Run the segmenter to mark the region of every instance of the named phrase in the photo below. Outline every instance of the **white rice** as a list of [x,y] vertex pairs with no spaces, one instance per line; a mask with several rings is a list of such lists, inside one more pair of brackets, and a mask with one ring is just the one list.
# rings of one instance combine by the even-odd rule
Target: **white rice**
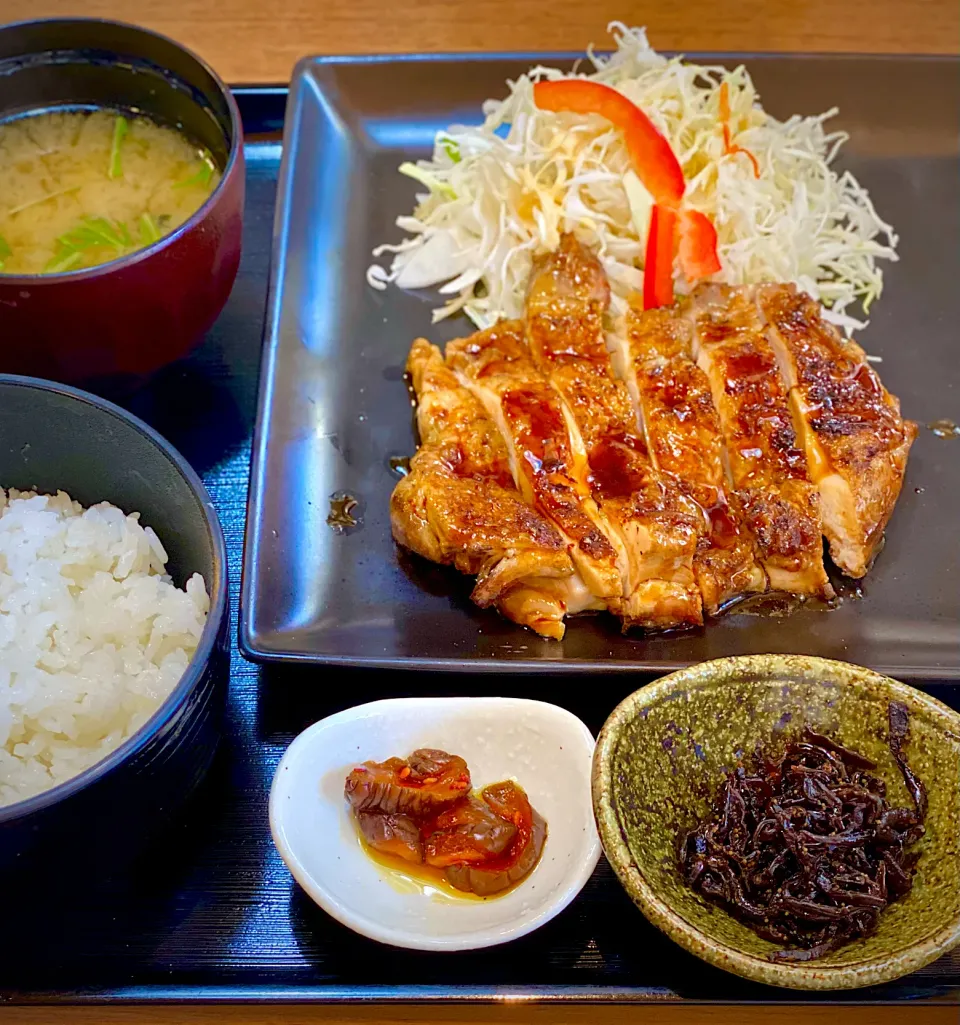
[[95,764],[141,727],[177,684],[195,651],[207,617],[209,601],[202,576],[194,573],[182,591],[163,573],[168,557],[154,531],[139,524],[139,512],[127,515],[107,502],[85,509],[61,491],[55,497],[0,489],[0,807],[43,791]]

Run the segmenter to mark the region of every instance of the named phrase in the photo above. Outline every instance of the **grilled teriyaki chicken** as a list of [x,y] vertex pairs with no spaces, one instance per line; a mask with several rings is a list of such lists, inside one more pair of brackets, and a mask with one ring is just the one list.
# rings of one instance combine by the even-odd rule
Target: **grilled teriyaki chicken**
[[901,418],[898,400],[886,391],[858,344],[843,340],[833,326],[821,319],[819,305],[793,286],[763,286],[754,290],[784,380],[789,384],[794,419],[807,459],[808,471],[819,492],[824,530],[834,563],[847,575],[860,578],[867,572],[901,488],[909,449],[917,434],[917,425]]
[[758,544],[761,561],[772,590],[828,598],[834,596],[822,558],[822,530],[819,494],[808,473],[805,456],[798,444],[789,401],[789,389],[778,372],[777,360],[750,290],[708,285],[697,290],[680,315],[692,324],[694,356],[707,377],[721,425],[730,480],[743,512],[745,523]]
[[417,398],[421,447],[392,497],[391,515],[395,539],[420,555],[478,576],[473,599],[548,637],[561,638],[566,614],[607,609],[625,625],[657,629],[695,624],[749,595],[772,590],[829,599],[833,592],[823,563],[823,534],[837,567],[852,577],[866,573],[899,493],[916,426],[900,417],[898,400],[886,392],[858,346],[843,339],[821,318],[819,305],[789,284],[735,288],[706,284],[672,308],[644,311],[638,295],[623,319],[608,318],[608,285],[597,258],[567,234],[556,252],[534,265],[525,317],[450,343],[445,354],[419,338],[407,362]]
[[506,443],[477,400],[461,385],[437,348],[421,339],[414,343],[406,365],[418,397],[417,421],[422,445],[411,461],[409,474],[397,484],[390,503],[394,537],[404,546],[433,561],[453,565],[462,572],[478,576],[472,599],[482,607],[494,605],[508,618],[551,638],[563,636],[563,617],[571,610],[581,611],[597,602],[581,581],[560,531],[524,501],[514,483]]
[[732,600],[767,589],[767,577],[760,563],[757,544],[746,527],[737,499],[725,475],[723,436],[707,378],[692,358],[692,331],[689,324],[666,311],[643,311],[640,301],[631,304],[623,329],[614,334],[614,356],[639,410],[651,456],[659,470],[677,480],[693,502],[697,513],[697,549],[694,559],[694,569],[705,612],[713,615]]
[[586,486],[581,466],[583,443],[566,412],[559,394],[535,367],[525,341],[522,322],[504,322],[494,328],[448,344],[446,359],[462,384],[477,398],[499,429],[507,445],[514,477],[521,494],[540,514],[552,521],[564,537],[572,560],[593,595],[605,602],[618,601],[622,593],[618,556],[603,517]]
[[526,336],[533,363],[560,397],[572,438],[577,438],[575,469],[581,488],[588,491],[599,510],[607,534],[619,555],[622,601],[608,606],[621,617],[625,626],[665,627],[701,623],[701,598],[694,579],[693,561],[697,540],[698,507],[688,499],[675,478],[658,472],[651,462],[643,434],[626,385],[615,375],[604,340],[603,321],[609,302],[609,285],[597,259],[568,234],[555,254],[535,266],[527,301]]

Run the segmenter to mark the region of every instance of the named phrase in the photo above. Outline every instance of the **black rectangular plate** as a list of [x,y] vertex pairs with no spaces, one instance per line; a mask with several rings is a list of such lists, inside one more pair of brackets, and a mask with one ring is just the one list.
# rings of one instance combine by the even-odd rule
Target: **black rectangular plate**
[[[233,650],[225,735],[211,774],[181,819],[147,856],[130,866],[109,865],[79,884],[49,873],[3,878],[6,917],[18,927],[0,932],[0,1003],[295,1001],[525,1000],[730,1001],[960,1002],[960,950],[895,983],[869,990],[807,995],[750,984],[698,961],[658,932],[633,906],[604,860],[573,904],[545,927],[511,945],[473,953],[442,955],[393,950],[357,936],[318,909],[298,888],[272,845],[267,818],[267,795],[277,763],[293,737],[308,725],[351,704],[412,693],[443,695],[514,695],[560,701],[596,732],[614,705],[646,679],[632,675],[591,678],[558,693],[547,678],[437,674],[344,669],[319,675],[312,666],[253,666]],[[285,90],[241,90],[238,97],[249,141],[243,263],[230,301],[205,343],[190,359],[166,369],[134,396],[116,397],[170,439],[203,477],[225,528],[231,583],[232,629],[235,625],[252,430]],[[960,686],[930,684],[932,693],[960,708]]]
[[[547,641],[471,604],[469,579],[398,549],[391,537],[387,502],[395,482],[389,457],[411,454],[415,446],[409,398],[400,374],[411,342],[420,333],[439,342],[471,331],[465,318],[430,326],[435,295],[372,290],[364,279],[374,245],[401,237],[393,219],[411,210],[417,185],[396,172],[399,162],[428,154],[438,127],[478,121],[482,99],[504,93],[504,82],[530,66],[534,57],[476,57],[309,60],[300,64],[291,87],[280,189],[244,568],[240,648],[253,659],[479,671],[661,671],[720,656],[761,652],[796,652],[857,662],[906,679],[960,677],[960,595],[955,524],[960,485],[960,440],[942,440],[922,429],[912,453],[904,491],[888,531],[886,547],[856,596],[828,614],[807,609],[782,619],[731,614],[696,631],[661,636],[620,635],[618,621],[603,615],[571,621],[563,642]],[[901,233],[900,262],[885,270],[886,289],[862,338],[867,350],[882,357],[882,378],[913,420],[960,419],[955,351],[960,299],[957,61],[933,59],[830,57],[753,57],[746,59],[768,111],[779,117],[840,107],[835,126],[851,133],[842,161],[868,189],[878,209]],[[356,495],[363,526],[338,536],[326,522],[334,492]]]

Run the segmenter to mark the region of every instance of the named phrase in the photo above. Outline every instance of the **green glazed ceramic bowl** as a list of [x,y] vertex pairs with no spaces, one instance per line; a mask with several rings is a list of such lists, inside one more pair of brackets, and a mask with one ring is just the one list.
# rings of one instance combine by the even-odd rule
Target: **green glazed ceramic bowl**
[[[803,656],[761,655],[714,660],[671,674],[633,693],[614,710],[601,732],[595,752],[593,775],[594,808],[604,849],[622,884],[649,920],[686,949],[714,965],[755,981],[798,989],[844,989],[884,983],[924,966],[960,942],[960,715],[924,693],[863,668],[839,662]],[[929,789],[929,811],[912,893],[883,912],[877,932],[812,963],[773,963],[767,957],[776,947],[717,907],[707,903],[683,883],[677,861],[678,836],[706,815],[725,769],[732,768],[739,752],[776,748],[806,724],[875,760],[893,803],[909,805],[909,797],[886,743],[888,701],[904,702],[910,713],[909,763]]]

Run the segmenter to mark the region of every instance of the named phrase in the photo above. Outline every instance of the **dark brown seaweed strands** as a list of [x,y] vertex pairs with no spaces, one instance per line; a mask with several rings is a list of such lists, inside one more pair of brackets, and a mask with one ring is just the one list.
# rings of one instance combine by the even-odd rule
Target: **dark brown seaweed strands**
[[872,934],[884,908],[910,891],[918,853],[909,849],[923,834],[927,803],[926,788],[908,766],[904,751],[909,739],[908,710],[903,704],[892,702],[888,705],[889,745],[913,800],[913,808],[889,807],[884,781],[870,774],[876,763],[807,727],[775,763],[758,751],[752,773],[743,766],[728,774],[717,795],[712,816],[681,839],[680,868],[688,885],[766,938],[785,947],[769,956],[774,961],[808,961],[819,958],[854,940]]

